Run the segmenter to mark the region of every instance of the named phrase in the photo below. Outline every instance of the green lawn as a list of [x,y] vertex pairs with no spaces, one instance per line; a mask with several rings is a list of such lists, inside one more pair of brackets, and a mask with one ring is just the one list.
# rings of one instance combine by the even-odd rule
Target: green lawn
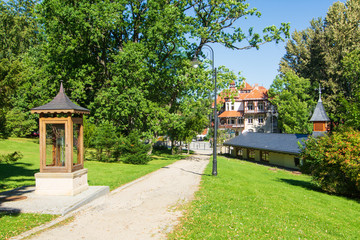
[[[12,164],[8,164],[0,163],[0,192],[26,185],[35,185],[34,174],[39,171],[39,147],[37,139],[12,138],[7,140],[0,140],[0,154],[9,153],[16,151],[20,151],[24,155],[23,159]],[[146,165],[134,165],[118,163],[107,163],[92,161],[85,161],[85,168],[88,168],[88,181],[89,185],[103,185],[110,186],[111,190],[172,163],[182,158],[186,157],[186,155],[172,155],[161,153],[155,153],[152,160]],[[39,214],[10,214],[0,213],[0,239],[6,239],[10,237],[15,236],[23,232],[47,222],[57,217],[53,215]]]
[[[152,158],[153,160],[146,165],[135,165],[119,163],[108,163],[93,161],[86,161],[84,165],[88,170],[88,181],[89,185],[103,185],[110,186],[111,191],[112,190],[122,185],[138,178],[172,163],[182,158],[186,157],[186,155],[173,155],[156,152]],[[38,140],[36,139],[13,138],[6,140],[0,140],[0,154],[9,153],[16,151],[20,151],[24,155],[23,159],[13,164],[0,164],[0,192],[26,185],[35,185],[34,174],[39,171],[39,149]]]
[[20,151],[23,155],[23,159],[13,164],[8,164],[0,163],[0,192],[3,191],[26,185],[35,185],[34,174],[39,171],[40,160],[39,159],[39,150],[38,139],[12,138],[14,139],[2,140],[0,138],[0,154],[4,154],[9,153],[16,151]]
[[187,155],[177,155],[163,154],[155,153],[155,156],[152,157],[153,160],[146,165],[135,165],[119,163],[106,163],[94,161],[86,161],[85,166],[88,170],[88,181],[89,185],[105,185],[110,187],[110,191],[122,185],[163,167],[185,157]]
[[219,157],[218,162],[218,169],[219,175],[215,177],[211,176],[211,164],[209,164],[203,177],[200,190],[196,195],[195,199],[186,209],[186,213],[182,219],[181,223],[173,233],[169,234],[170,239],[310,239],[360,239],[360,201],[323,193],[310,182],[310,177],[303,175],[295,175],[289,172],[281,170],[273,170],[269,167],[234,159]]

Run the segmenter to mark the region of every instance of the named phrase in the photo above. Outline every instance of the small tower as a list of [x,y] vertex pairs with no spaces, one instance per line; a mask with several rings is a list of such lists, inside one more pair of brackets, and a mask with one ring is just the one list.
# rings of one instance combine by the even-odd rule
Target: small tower
[[62,82],[61,81],[60,90],[56,97],[50,102],[42,106],[31,109],[31,113],[35,113],[40,114],[39,123],[40,164],[40,172],[35,174],[36,184],[36,193],[43,195],[74,195],[88,189],[87,176],[87,169],[84,169],[83,130],[83,114],[89,114],[90,111],[73,103],[65,94]]
[[312,123],[313,121],[313,134],[311,134],[315,137],[324,135],[327,131],[327,124],[330,120],[326,113],[325,109],[322,103],[321,94],[321,88],[319,83],[319,99],[314,111],[314,112],[310,120]]

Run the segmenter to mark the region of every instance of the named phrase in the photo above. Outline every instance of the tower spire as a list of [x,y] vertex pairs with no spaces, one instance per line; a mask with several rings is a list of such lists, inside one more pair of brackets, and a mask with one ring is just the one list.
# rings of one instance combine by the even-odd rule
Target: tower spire
[[63,82],[63,80],[59,80],[61,81],[60,89],[59,92],[64,93]]
[[318,90],[319,92],[319,98],[318,102],[322,102],[321,95],[323,89],[324,91],[324,88],[321,88],[321,84],[319,82],[319,88],[315,90]]

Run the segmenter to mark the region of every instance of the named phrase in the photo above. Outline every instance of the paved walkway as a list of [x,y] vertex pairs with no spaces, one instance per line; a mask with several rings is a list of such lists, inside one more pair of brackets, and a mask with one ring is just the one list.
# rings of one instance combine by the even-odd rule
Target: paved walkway
[[106,239],[120,239],[124,240],[139,239],[161,239],[178,223],[178,219],[182,213],[174,208],[176,206],[192,199],[194,194],[198,188],[202,174],[209,161],[209,155],[193,155],[187,159],[178,161],[173,164],[168,166],[148,175],[126,188],[120,188],[113,191],[107,196],[99,199],[92,203],[92,207],[79,212],[75,216],[75,220],[68,224],[43,232],[39,235],[35,235],[32,239]]

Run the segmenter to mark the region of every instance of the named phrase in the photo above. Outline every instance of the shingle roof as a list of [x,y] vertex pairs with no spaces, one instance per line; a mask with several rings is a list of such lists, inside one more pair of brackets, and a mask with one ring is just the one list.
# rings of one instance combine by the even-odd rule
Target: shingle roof
[[330,121],[329,117],[327,115],[321,100],[321,98],[319,98],[319,100],[317,104],[313,114],[310,120],[311,122],[315,122],[317,121],[322,122],[326,122]]
[[77,105],[71,101],[65,93],[64,90],[62,82],[61,83],[59,92],[57,95],[53,100],[46,104],[38,107],[32,108],[31,111],[33,113],[51,113],[56,112],[61,113],[59,112],[66,113],[87,113],[91,112],[87,109]]
[[247,132],[242,134],[224,143],[224,145],[229,146],[241,147],[257,149],[278,152],[294,154],[299,154],[300,150],[298,144],[299,141],[302,145],[304,141],[308,139],[308,135],[302,134],[292,134],[270,133],[257,133]]

